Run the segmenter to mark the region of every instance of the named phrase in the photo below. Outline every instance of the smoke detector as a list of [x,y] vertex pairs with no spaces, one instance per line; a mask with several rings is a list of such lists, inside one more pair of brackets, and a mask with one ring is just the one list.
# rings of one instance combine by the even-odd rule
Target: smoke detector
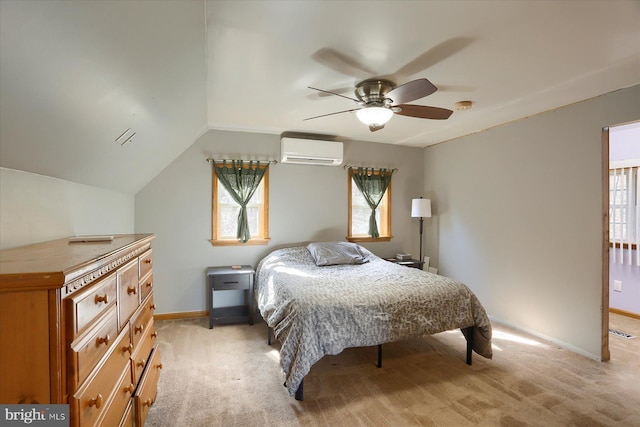
[[455,103],[455,109],[461,111],[471,109],[473,104],[472,101],[460,101]]

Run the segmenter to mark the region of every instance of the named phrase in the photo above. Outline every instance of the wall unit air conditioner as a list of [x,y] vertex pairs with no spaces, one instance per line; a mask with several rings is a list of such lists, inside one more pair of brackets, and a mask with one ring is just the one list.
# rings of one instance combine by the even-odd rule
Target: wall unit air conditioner
[[314,165],[340,166],[343,161],[343,142],[317,140],[281,137],[281,159],[282,163],[290,163]]

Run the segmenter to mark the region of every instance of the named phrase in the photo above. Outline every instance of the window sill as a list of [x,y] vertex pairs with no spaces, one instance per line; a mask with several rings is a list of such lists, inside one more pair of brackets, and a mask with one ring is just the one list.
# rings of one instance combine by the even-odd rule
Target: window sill
[[367,236],[358,237],[350,236],[346,238],[350,242],[356,243],[363,242],[387,242],[391,240],[393,236],[381,236],[377,238],[374,238]]
[[237,240],[228,239],[214,240],[210,240],[210,243],[214,246],[234,246],[257,245],[266,245],[270,242],[270,238],[253,238],[246,242],[242,243]]

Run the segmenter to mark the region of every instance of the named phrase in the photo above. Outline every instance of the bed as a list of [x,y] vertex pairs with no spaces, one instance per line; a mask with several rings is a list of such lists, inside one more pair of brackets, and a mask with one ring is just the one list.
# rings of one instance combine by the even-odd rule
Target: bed
[[481,303],[467,286],[454,280],[414,268],[406,267],[384,260],[361,246],[347,242],[316,242],[311,244],[274,250],[261,260],[256,269],[255,294],[259,310],[275,338],[281,342],[280,363],[285,379],[284,384],[290,395],[303,400],[302,387],[304,378],[310,371],[311,367],[325,355],[335,355],[350,347],[378,346],[380,356],[381,344],[460,328],[467,339],[467,363],[471,364],[471,350],[484,357],[491,358],[491,324]]

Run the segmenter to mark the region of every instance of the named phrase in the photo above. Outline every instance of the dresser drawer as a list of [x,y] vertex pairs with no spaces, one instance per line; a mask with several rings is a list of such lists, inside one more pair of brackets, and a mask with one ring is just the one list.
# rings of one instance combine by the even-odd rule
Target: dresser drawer
[[157,385],[162,367],[160,360],[160,356],[159,349],[156,347],[152,352],[151,356],[134,396],[135,414],[137,426],[143,426],[146,420],[149,410],[155,401],[157,393]]
[[215,291],[222,290],[235,290],[250,289],[250,275],[246,274],[222,274],[213,276],[213,286]]
[[111,305],[108,309],[97,321],[93,326],[82,334],[71,344],[70,361],[70,373],[73,379],[72,383],[78,384],[82,383],[101,358],[112,348],[118,336],[117,310],[115,305]]
[[[127,330],[123,330],[118,338],[116,345],[112,346],[111,352],[106,356],[78,389],[69,402],[80,421],[78,426],[93,426],[100,419],[107,414],[113,401],[122,397],[114,395],[125,391],[115,387],[122,382],[129,386],[132,382],[128,353],[125,349],[127,340]],[[119,414],[125,409],[123,405]],[[124,374],[127,371],[129,375]]]
[[153,273],[150,273],[140,281],[139,289],[141,298],[140,297],[141,301],[144,301],[145,299],[151,292],[153,288]]
[[132,342],[134,346],[134,350],[138,346],[141,339],[144,335],[145,331],[154,315],[155,305],[153,302],[153,294],[150,294],[132,318],[131,321],[131,330]]
[[149,360],[150,353],[156,342],[157,333],[156,333],[153,320],[151,320],[146,324],[144,333],[137,347],[134,351],[133,355],[131,359],[133,376],[134,382],[138,382]]
[[115,304],[117,295],[116,276],[112,275],[99,282],[98,284],[71,296],[66,301],[68,312],[71,317],[68,324],[72,326],[70,339],[74,338],[80,333],[96,318],[108,308],[111,304]]
[[148,250],[143,254],[139,258],[139,277],[143,277],[147,275],[152,269],[152,250]]
[[123,414],[132,401],[133,394],[135,390],[135,383],[132,382],[131,371],[130,366],[127,365],[127,367],[120,379],[113,395],[113,399],[110,403],[103,418],[100,422],[100,426],[118,426],[123,419]]
[[140,301],[139,296],[139,284],[138,259],[136,258],[117,271],[118,291],[118,307],[119,323],[121,328],[126,324],[139,305]]

